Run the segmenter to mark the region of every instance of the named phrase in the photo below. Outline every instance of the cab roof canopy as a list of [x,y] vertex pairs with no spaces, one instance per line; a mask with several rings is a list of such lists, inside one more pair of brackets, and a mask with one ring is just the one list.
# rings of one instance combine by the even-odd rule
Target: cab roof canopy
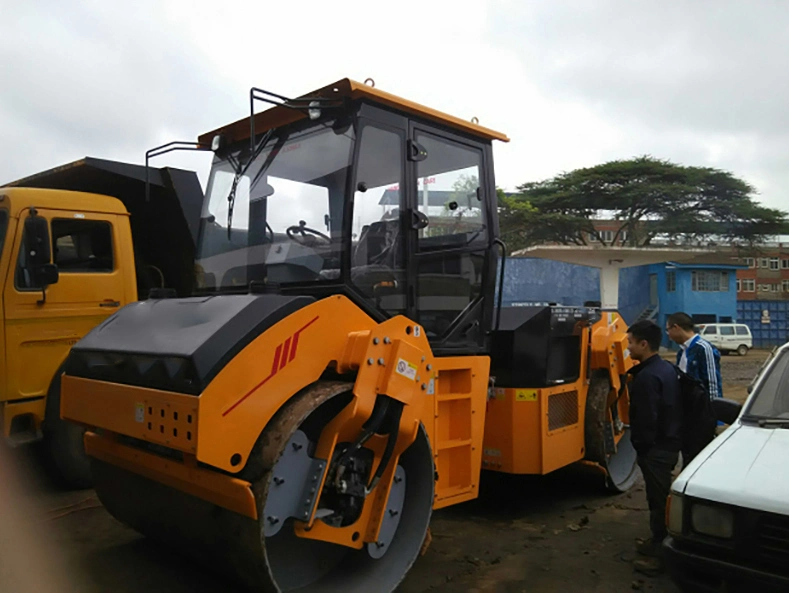
[[[358,100],[364,99],[442,124],[460,131],[485,140],[498,140],[509,143],[509,138],[504,134],[479,125],[379,90],[372,86],[354,81],[347,78],[295,99],[317,98]],[[275,106],[255,115],[255,131],[256,135],[273,128],[289,124],[307,117],[306,111],[282,106]],[[198,143],[210,145],[215,135],[222,134],[227,142],[232,143],[249,139],[250,133],[249,117],[245,118],[199,136]]]

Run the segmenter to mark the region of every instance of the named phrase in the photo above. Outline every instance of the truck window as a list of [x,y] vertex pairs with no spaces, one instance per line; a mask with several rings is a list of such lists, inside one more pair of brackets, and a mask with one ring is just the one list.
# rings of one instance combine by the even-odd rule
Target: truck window
[[112,236],[111,225],[103,221],[97,221],[66,219],[54,219],[51,224],[53,241],[53,256],[54,262],[58,267],[60,273],[110,273],[114,268]]

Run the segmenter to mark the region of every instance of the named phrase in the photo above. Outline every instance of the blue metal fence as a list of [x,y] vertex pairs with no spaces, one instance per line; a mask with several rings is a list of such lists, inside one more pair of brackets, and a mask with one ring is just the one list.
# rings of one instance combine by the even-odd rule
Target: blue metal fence
[[765,348],[783,344],[789,341],[789,301],[764,301],[750,300],[737,302],[737,310],[738,322],[744,323],[750,327],[753,337],[753,345],[757,348]]

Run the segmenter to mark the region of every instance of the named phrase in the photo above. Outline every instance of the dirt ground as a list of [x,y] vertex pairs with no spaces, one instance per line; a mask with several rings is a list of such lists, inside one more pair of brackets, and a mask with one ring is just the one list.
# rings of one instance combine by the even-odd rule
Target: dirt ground
[[[595,593],[640,590],[656,593],[677,593],[667,576],[652,578],[637,574],[630,565],[635,558],[634,540],[648,534],[645,496],[641,482],[627,494],[612,496],[601,493],[599,476],[587,468],[570,467],[545,477],[512,477],[485,472],[479,499],[435,513],[431,526],[432,542],[399,589],[400,593],[461,592],[545,593],[560,590]],[[0,487],[0,589],[15,592],[104,593],[226,593],[234,590],[227,582],[170,550],[154,544],[112,519],[90,491],[64,492],[49,479],[35,448],[12,450],[8,459],[0,460],[0,476],[3,486],[13,486],[14,479],[25,476],[14,500],[2,500],[9,495]],[[749,383],[768,353],[753,350],[745,357],[723,357],[724,396],[743,400]]]

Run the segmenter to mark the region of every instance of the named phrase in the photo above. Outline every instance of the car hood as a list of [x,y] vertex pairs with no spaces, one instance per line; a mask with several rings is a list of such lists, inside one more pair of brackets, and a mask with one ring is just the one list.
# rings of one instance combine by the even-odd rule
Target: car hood
[[786,463],[789,458],[789,429],[771,428],[737,424],[716,438],[680,475],[672,488],[689,496],[762,511],[784,514],[789,514],[789,468]]

